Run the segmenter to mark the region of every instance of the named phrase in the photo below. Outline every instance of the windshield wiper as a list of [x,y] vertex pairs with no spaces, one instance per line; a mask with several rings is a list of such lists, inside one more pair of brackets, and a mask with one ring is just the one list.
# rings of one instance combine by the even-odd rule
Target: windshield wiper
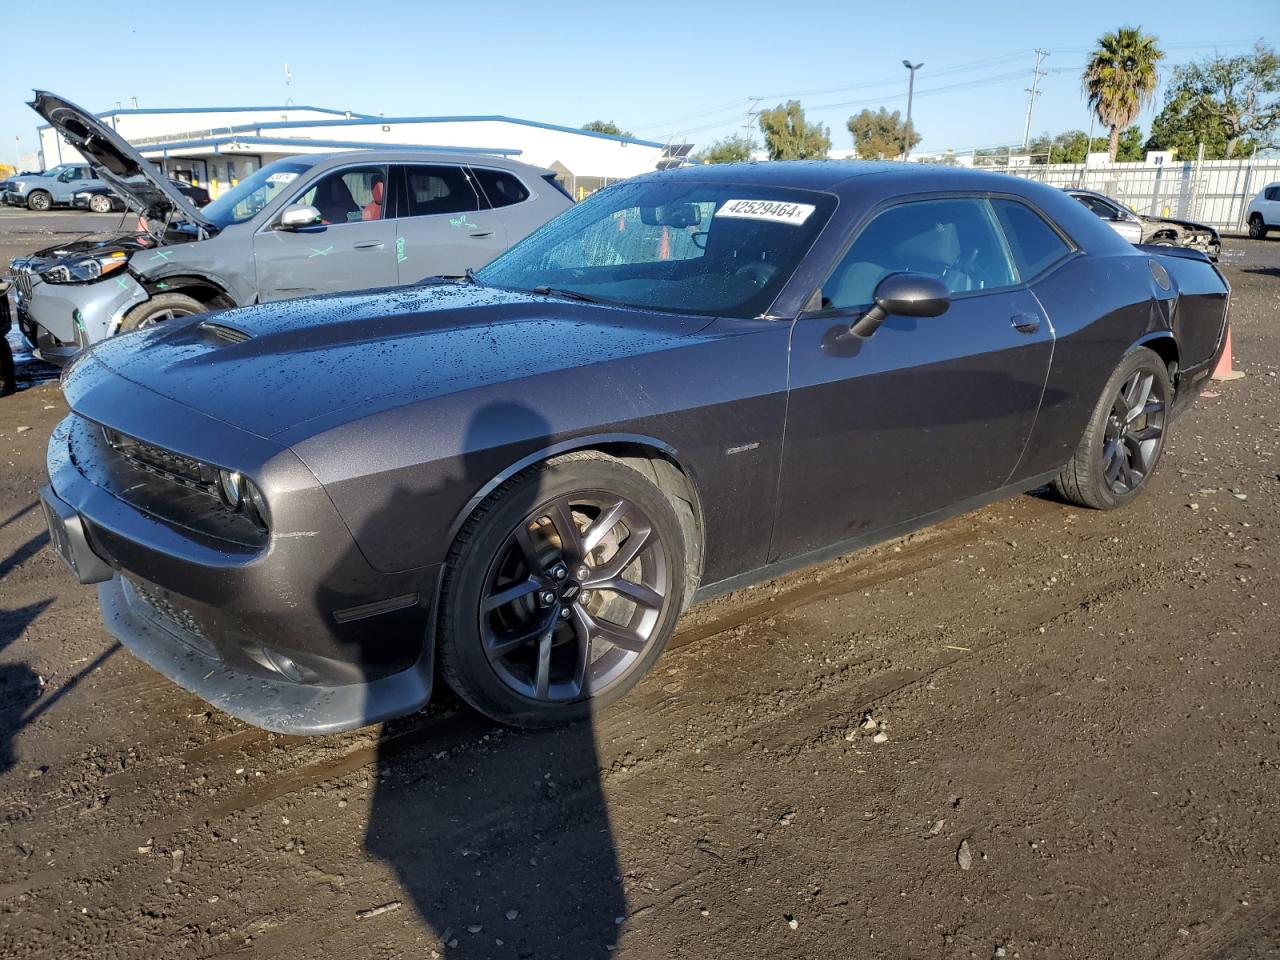
[[466,267],[465,270],[464,279],[467,283],[478,286],[484,286],[483,282],[478,278],[472,267]]
[[586,303],[601,304],[609,302],[577,291],[543,285],[532,288],[531,292],[537,295],[558,297]]

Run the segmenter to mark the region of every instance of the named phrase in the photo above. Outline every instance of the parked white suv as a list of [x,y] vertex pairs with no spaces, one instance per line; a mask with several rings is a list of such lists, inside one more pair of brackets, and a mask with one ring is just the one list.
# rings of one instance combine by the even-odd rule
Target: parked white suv
[[1253,239],[1264,239],[1268,230],[1280,228],[1280,183],[1272,183],[1263,188],[1250,203],[1245,214],[1249,236]]

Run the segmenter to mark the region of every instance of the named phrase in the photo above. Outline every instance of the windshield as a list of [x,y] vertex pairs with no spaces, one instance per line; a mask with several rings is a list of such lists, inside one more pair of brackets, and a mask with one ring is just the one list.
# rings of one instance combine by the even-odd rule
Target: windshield
[[265,166],[201,209],[201,215],[219,227],[224,227],[249,220],[269,204],[301,174],[309,169],[311,164],[295,160],[281,160]]
[[767,310],[831,214],[836,202],[832,195],[780,187],[674,179],[622,182],[598,193],[547,224],[477,273],[480,282],[506,288],[533,291],[544,288],[631,306],[702,315],[758,316]]

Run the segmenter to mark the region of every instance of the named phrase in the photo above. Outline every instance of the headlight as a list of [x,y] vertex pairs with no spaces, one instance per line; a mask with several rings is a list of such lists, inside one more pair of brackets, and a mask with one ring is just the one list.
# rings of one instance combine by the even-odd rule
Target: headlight
[[218,469],[218,485],[220,494],[225,504],[231,509],[243,513],[259,527],[267,529],[269,525],[269,517],[265,497],[253,482],[236,471]]
[[122,269],[127,265],[127,255],[121,251],[104,256],[87,258],[67,264],[59,264],[40,274],[44,281],[55,284],[91,282]]

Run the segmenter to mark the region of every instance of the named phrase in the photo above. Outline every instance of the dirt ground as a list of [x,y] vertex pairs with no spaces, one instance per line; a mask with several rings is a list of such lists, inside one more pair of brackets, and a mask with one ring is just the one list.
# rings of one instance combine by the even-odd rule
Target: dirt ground
[[[1176,425],[1168,453],[1147,495],[1119,515],[1076,510],[1042,497],[1021,496],[917,535],[717,601],[688,615],[656,672],[593,724],[542,734],[506,732],[442,696],[428,712],[378,729],[308,740],[268,735],[211,711],[118,648],[100,626],[92,589],[75,587],[49,548],[36,498],[49,431],[64,409],[55,384],[30,387],[0,404],[0,958],[596,958],[1255,958],[1280,956],[1280,655],[1280,242],[1229,241],[1236,361],[1248,378],[1216,386]],[[887,740],[859,729],[869,713]]]

